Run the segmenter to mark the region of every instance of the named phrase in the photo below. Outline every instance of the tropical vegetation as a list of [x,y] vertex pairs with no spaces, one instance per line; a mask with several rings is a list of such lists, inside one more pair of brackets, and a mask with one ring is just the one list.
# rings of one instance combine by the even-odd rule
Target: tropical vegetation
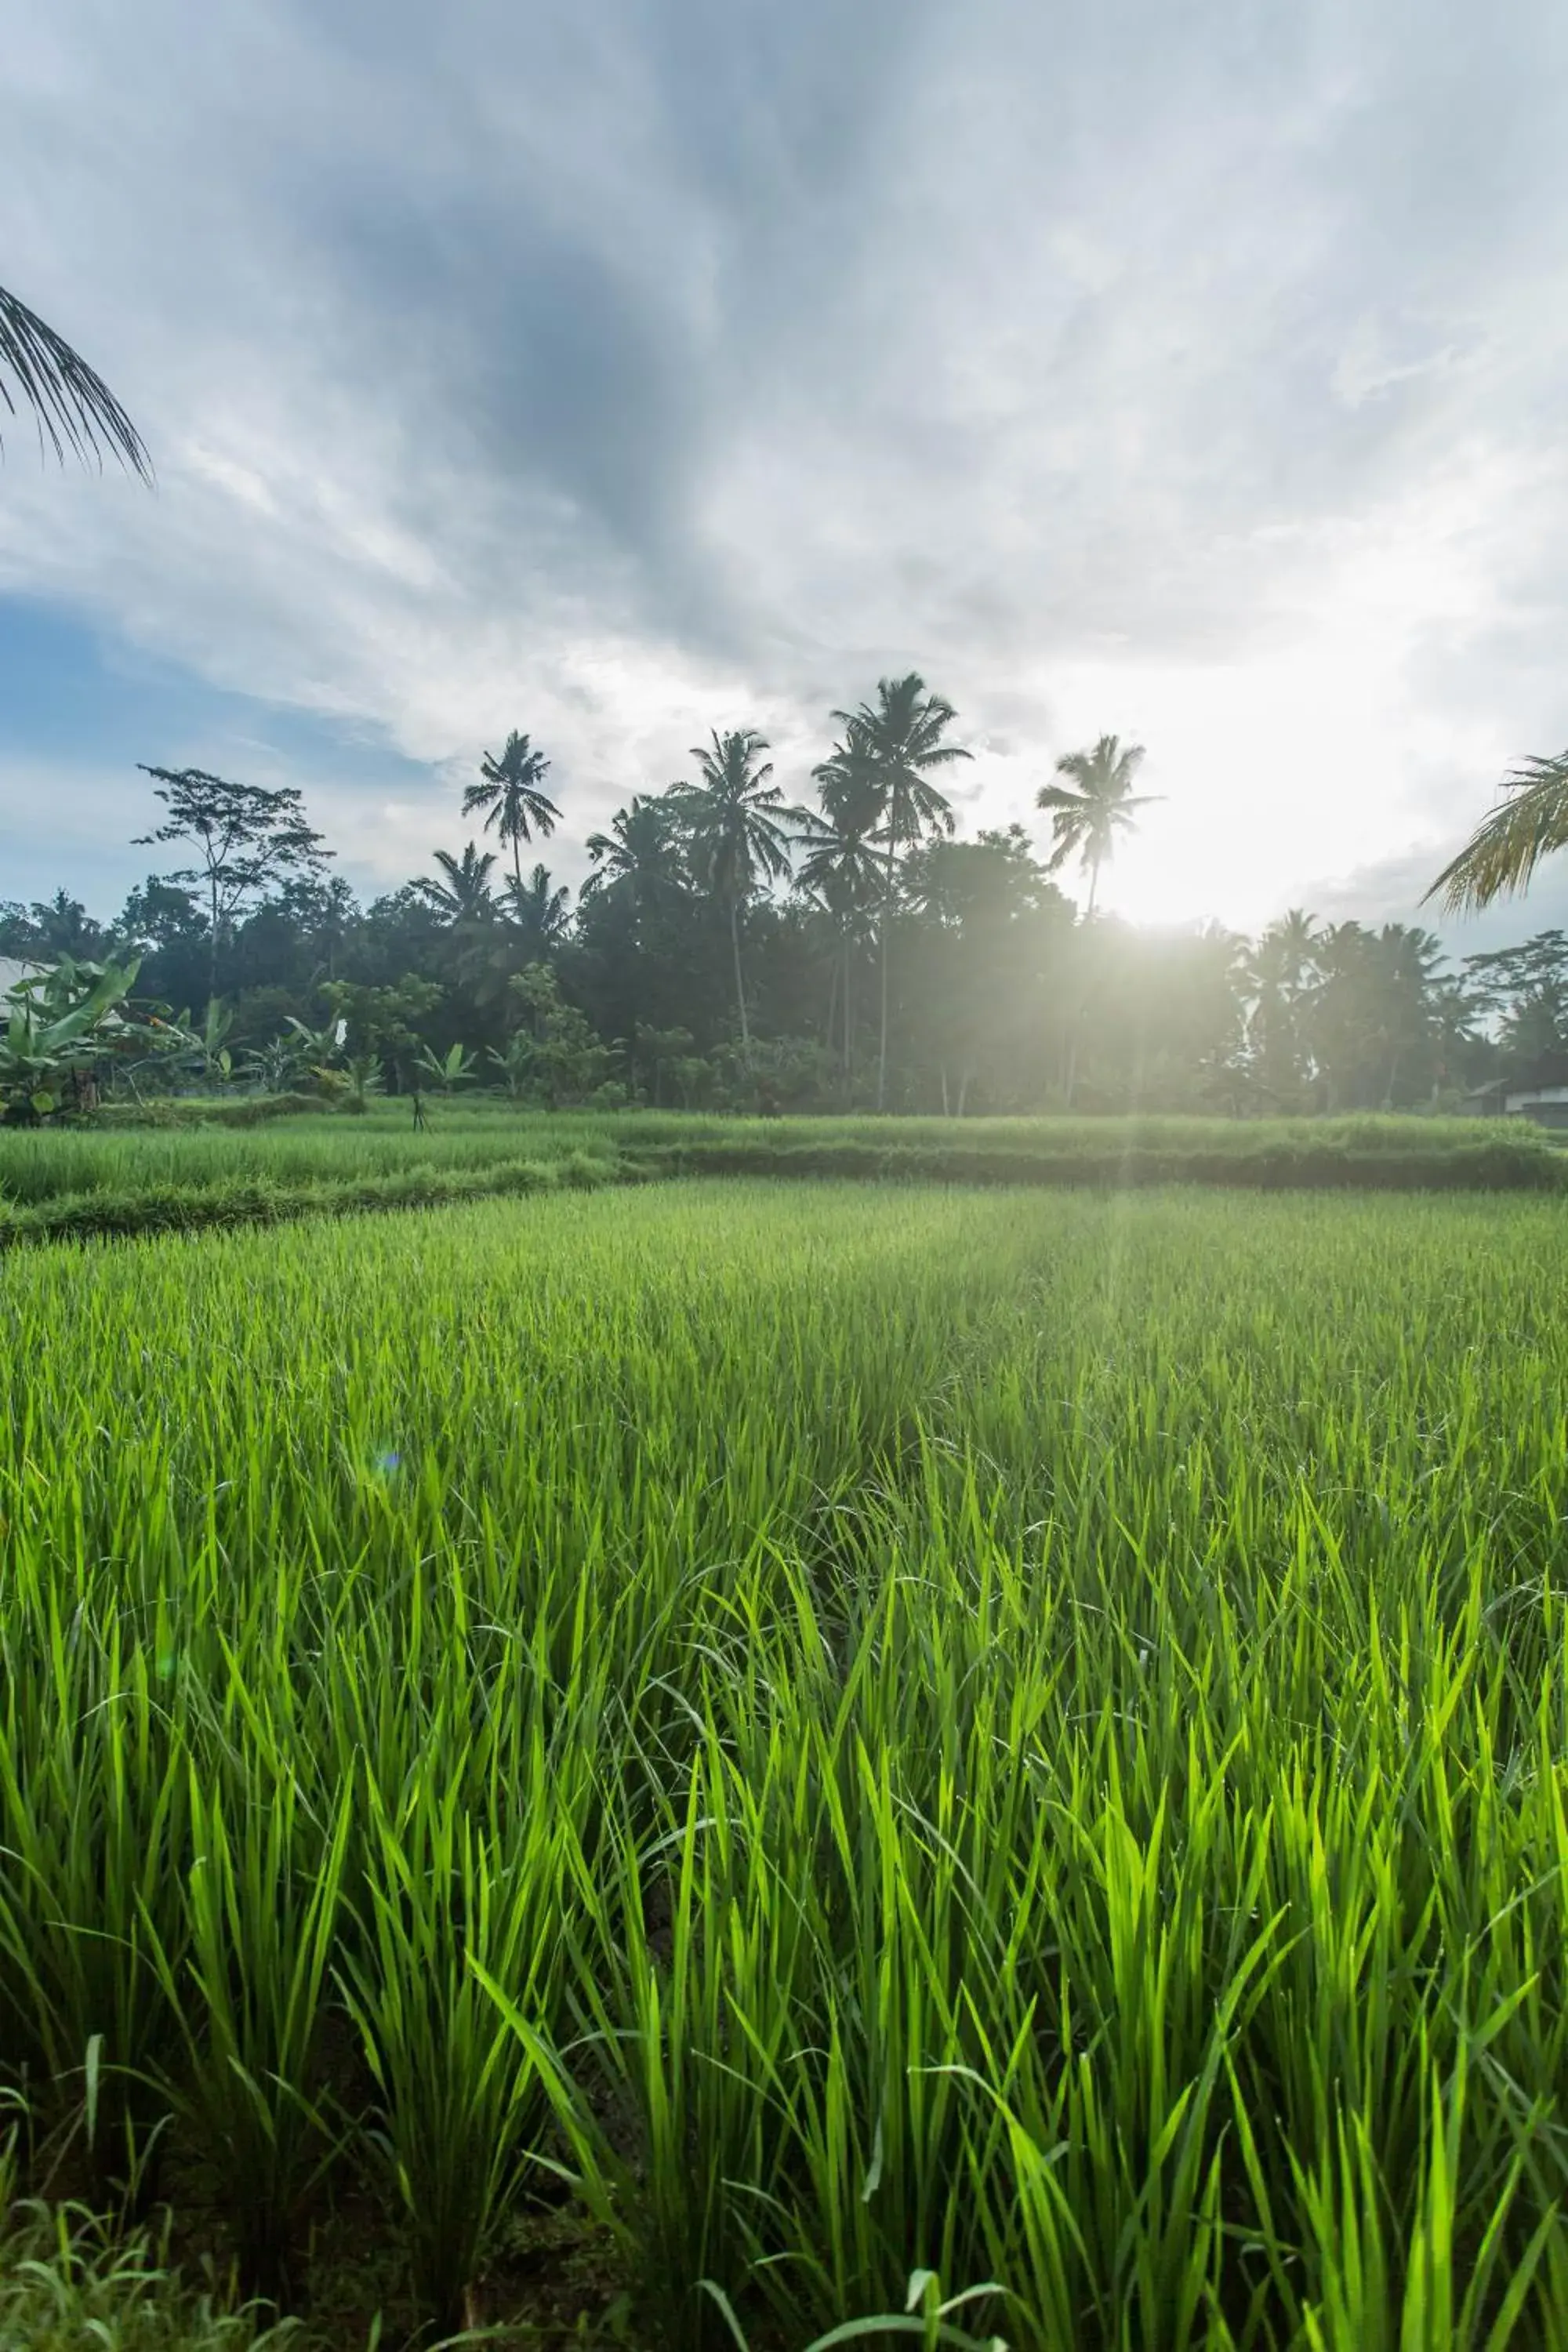
[[[1137,930],[1100,910],[1102,874],[1143,814],[1142,747],[1111,734],[1061,756],[1036,802],[1049,828],[961,831],[959,714],[913,670],[846,710],[797,806],[754,725],[712,729],[688,778],[637,793],[592,834],[577,902],[532,848],[562,823],[544,751],[513,728],[460,797],[481,832],[362,907],[295,791],[147,764],[170,863],[101,921],[69,893],[0,909],[1,1353],[13,1373],[0,1441],[0,2343],[33,2352],[611,2343],[639,2352],[823,2352],[862,2340],[1009,2352],[1524,2352],[1568,2341],[1568,1643],[1557,1568],[1568,1492],[1564,1156],[1535,1129],[1443,1116],[1533,1070],[1568,1082],[1568,938],[1558,929],[1452,963],[1433,932],[1288,913],[1258,932]],[[69,345],[0,289],[0,403],[34,409],[46,447],[150,469],[130,418]],[[1568,758],[1527,762],[1429,895],[1463,912],[1520,888],[1568,835]]]
[[1568,752],[1550,758],[1529,758],[1502,781],[1500,804],[1479,824],[1467,845],[1439,875],[1426,895],[1436,898],[1447,911],[1476,911],[1527,887],[1542,860],[1568,844]]
[[[1272,1116],[1455,1108],[1485,1083],[1568,1051],[1559,934],[1451,965],[1435,935],[1415,925],[1324,924],[1298,908],[1249,939],[1216,926],[1142,931],[1100,910],[1100,877],[1153,796],[1134,790],[1143,751],[1111,734],[1063,758],[1037,797],[1050,833],[1038,849],[1021,825],[963,835],[942,781],[967,757],[952,705],[911,672],[834,719],[838,736],[812,773],[810,804],[791,800],[755,728],[717,730],[693,751],[694,775],[630,799],[585,840],[589,868],[577,896],[521,846],[553,832],[560,812],[543,790],[550,761],[515,729],[461,797],[499,845],[436,849],[429,870],[363,907],[339,876],[297,790],[258,788],[198,771],[149,767],[163,819],[140,838],[185,853],[101,921],[62,887],[51,901],[0,904],[0,953],[45,969],[62,960],[138,968],[138,1013],[205,1045],[126,1076],[141,1097],[162,1088],[309,1089],[354,1104],[447,1077],[540,1105],[1008,1115],[1053,1109]],[[543,1058],[523,977],[542,969],[574,1025],[572,1052]],[[1069,866],[1088,883],[1081,908],[1058,886]]]

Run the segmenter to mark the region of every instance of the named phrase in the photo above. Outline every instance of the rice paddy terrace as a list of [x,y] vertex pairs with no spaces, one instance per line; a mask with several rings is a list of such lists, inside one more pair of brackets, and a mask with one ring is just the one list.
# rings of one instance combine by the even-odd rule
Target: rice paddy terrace
[[[11,2185],[173,2220],[165,2257],[301,2315],[302,2341],[342,2347],[489,2326],[507,2343],[803,2348],[848,2323],[904,2315],[928,2340],[1047,2347],[1494,2347],[1568,2342],[1568,1712],[1562,1530],[1568,1502],[1568,1207],[1552,1193],[850,1183],[802,1175],[584,1189],[251,1230],[32,1246],[0,1262],[0,2065],[27,2106]],[[216,1183],[322,1173],[311,1136],[176,1137]],[[48,2343],[20,2257],[42,2226],[18,2209],[0,2273],[0,2335]],[[0,1150],[13,1210],[92,1195],[78,1161],[52,1195],[18,1139]],[[159,2300],[136,2345],[216,2345],[217,2318]],[[138,1134],[109,1190],[191,1180]],[[350,1176],[387,1174],[375,1129],[349,1129]],[[75,2294],[115,2297],[83,2254]]]

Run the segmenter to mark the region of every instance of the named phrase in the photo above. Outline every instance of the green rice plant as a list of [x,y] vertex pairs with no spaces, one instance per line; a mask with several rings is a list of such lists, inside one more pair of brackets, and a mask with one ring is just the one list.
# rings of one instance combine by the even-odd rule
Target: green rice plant
[[290,2323],[264,2327],[251,2311],[226,2309],[210,2292],[188,2289],[167,2261],[166,2248],[143,2232],[116,2240],[86,2210],[73,2206],[21,2205],[0,2209],[0,2341],[16,2352],[281,2352],[295,2337]]
[[[1468,2072],[1463,2050],[1447,2084],[1434,2071],[1426,2080],[1426,2161],[1415,2188],[1417,2207],[1392,2252],[1387,2243],[1390,2190],[1357,2124],[1340,2125],[1334,2159],[1314,2180],[1296,2171],[1303,2209],[1311,2231],[1324,2299],[1302,2315],[1303,2337],[1313,2352],[1479,2352],[1511,2341],[1529,2302],[1538,2263],[1556,2228],[1556,2215],[1545,2213],[1494,2294],[1494,2275],[1504,2250],[1506,2220],[1524,2167],[1517,2157],[1476,2245],[1461,2247],[1465,2217],[1458,2198]],[[1463,2277],[1455,2277],[1460,2253],[1465,2257]]]
[[1215,1119],[743,1119],[637,1114],[526,1113],[501,1103],[445,1105],[432,1128],[416,1129],[401,1106],[388,1102],[353,1120],[323,1114],[229,1126],[206,1118],[0,1135],[0,1247],[61,1238],[181,1231],[424,1205],[668,1176],[749,1176],[1127,1189],[1175,1182],[1254,1189],[1515,1190],[1556,1192],[1568,1185],[1568,1159],[1529,1124],[1406,1117],[1244,1121]]
[[[594,2210],[623,2247],[653,2333],[673,2347],[723,2341],[722,2311],[746,2278],[747,2217],[736,2205],[769,2198],[768,2115],[755,2087],[777,2052],[754,2047],[754,2031],[733,2000],[736,1973],[747,1979],[758,1963],[758,1921],[725,1895],[722,1881],[731,1844],[724,1773],[710,1783],[711,1755],[695,1762],[670,1825],[642,1848],[612,1796],[600,1869],[563,1919],[571,2001],[581,2024],[565,2050],[550,2048],[518,2000],[483,1963],[474,1962],[475,1987],[493,2002],[496,2022],[535,2063]],[[761,1929],[768,1949],[773,2018],[788,2020],[788,1920],[775,1914]],[[668,1895],[668,1927],[649,1930],[656,1892]],[[629,2147],[618,2138],[612,2117],[632,2117],[636,2135]]]
[[173,2042],[174,2017],[153,1952],[182,1953],[189,1929],[178,1886],[188,1782],[177,1717],[159,1688],[158,1649],[140,1646],[113,1618],[100,1630],[79,1609],[67,1618],[61,1591],[31,1579],[25,1560],[11,1584],[0,1633],[5,1683],[0,1720],[0,2011],[8,2067],[36,2087],[44,2120],[83,2124],[98,2191],[132,2188],[138,2200],[152,2193],[165,2105],[151,2077]]
[[171,2011],[180,2021],[183,2047],[166,2079],[167,2095],[215,2169],[230,2217],[243,2294],[285,2306],[289,2300],[300,2215],[334,2153],[334,2137],[320,2109],[320,2032],[337,1936],[341,1884],[353,1812],[348,1791],[342,1792],[333,1818],[312,1822],[291,1769],[251,1757],[230,1777],[232,1818],[221,1786],[205,1793],[193,1773],[189,1802],[191,1860],[185,1885],[189,1945],[184,1978],[152,1933],[149,1939]]
[[428,1785],[411,1784],[394,1811],[369,1779],[363,1938],[343,1956],[342,1984],[378,2090],[379,2112],[371,2134],[402,2207],[416,2293],[437,2336],[473,2324],[468,2300],[498,2220],[521,2197],[535,2169],[549,2105],[531,2049],[505,2026],[479,1973],[546,2031],[554,2026],[560,1958],[557,1919],[573,1830],[571,1801],[552,1771],[540,1771],[531,1803],[507,1810],[494,1829],[480,1828],[464,1808],[461,1768]]
[[[41,2126],[91,2107],[107,2178],[173,2108],[167,2180],[229,2194],[252,2177],[300,2243],[340,2188],[381,2248],[413,2254],[427,2325],[508,2319],[507,2225],[564,2171],[600,2221],[634,2341],[697,2345],[1001,2335],[1020,2352],[1343,2352],[1352,2344],[1525,2352],[1568,2338],[1568,1635],[1559,1559],[1568,1502],[1568,1266],[1555,1198],[970,1190],[757,1181],[578,1192],[104,1249],[15,1253],[0,1267],[0,1356],[16,1370],[0,1436],[0,2064],[34,2090]],[[359,2047],[332,2046],[340,2002]]]

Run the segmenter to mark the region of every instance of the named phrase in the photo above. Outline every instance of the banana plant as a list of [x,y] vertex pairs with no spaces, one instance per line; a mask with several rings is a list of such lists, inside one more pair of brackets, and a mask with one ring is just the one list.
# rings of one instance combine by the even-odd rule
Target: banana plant
[[8,1115],[40,1118],[53,1114],[110,1051],[122,1049],[142,1029],[119,1013],[139,971],[139,961],[123,965],[92,963],[64,957],[50,970],[18,982],[0,1004],[5,1025],[0,1033],[0,1102]]
[[234,1008],[213,997],[207,1004],[202,1029],[195,1033],[200,1055],[202,1077],[207,1083],[226,1083],[233,1072],[232,1053],[226,1042],[235,1018]]
[[504,1053],[489,1047],[486,1055],[500,1072],[509,1095],[515,1100],[521,1100],[531,1091],[536,1078],[537,1055],[533,1040],[525,1030],[518,1030],[509,1038]]
[[444,1056],[436,1055],[428,1045],[422,1045],[416,1057],[416,1068],[441,1092],[448,1093],[471,1081],[475,1074],[477,1056],[459,1043],[453,1044]]
[[[329,1099],[342,1095],[347,1084],[340,1064],[348,1034],[348,1023],[340,1013],[323,1026],[315,1030],[292,1014],[286,1017],[294,1035],[292,1041],[279,1040],[279,1045],[291,1043],[297,1076],[301,1063],[321,1094]],[[363,1100],[363,1089],[356,1081],[354,1092]]]
[[301,1066],[301,1050],[296,1039],[279,1036],[262,1045],[248,1049],[244,1058],[245,1074],[267,1093],[286,1092],[298,1077]]
[[296,1033],[296,1052],[312,1066],[330,1065],[341,1055],[346,1040],[348,1025],[346,1019],[340,1014],[318,1029],[312,1029],[295,1015],[287,1015],[289,1027]]

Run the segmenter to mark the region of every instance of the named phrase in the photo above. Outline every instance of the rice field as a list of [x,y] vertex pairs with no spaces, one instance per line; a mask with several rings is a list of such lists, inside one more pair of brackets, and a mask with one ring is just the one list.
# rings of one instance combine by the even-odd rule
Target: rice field
[[668,1176],[855,1177],[862,1180],[1126,1186],[1179,1181],[1247,1187],[1568,1190],[1568,1156],[1529,1122],[1373,1116],[1332,1119],[1110,1118],[753,1118],[658,1113],[535,1112],[489,1098],[426,1099],[426,1125],[416,1129],[407,1102],[378,1100],[363,1117],[306,1112],[239,1128],[217,1122],[265,1104],[185,1104],[179,1122],[0,1130],[0,1246],[64,1237],[277,1222],[289,1217],[413,1206]]
[[520,1155],[544,1158],[558,1154],[763,1149],[780,1156],[809,1145],[825,1153],[860,1146],[889,1151],[983,1153],[1029,1160],[1070,1155],[1100,1161],[1135,1150],[1246,1157],[1279,1150],[1436,1159],[1486,1147],[1556,1164],[1545,1134],[1527,1123],[1368,1116],[1335,1119],[1070,1118],[966,1119],[844,1118],[757,1120],[700,1114],[538,1112],[491,1102],[426,1098],[426,1127],[415,1130],[406,1101],[381,1101],[361,1118],[322,1112],[241,1128],[205,1123],[0,1130],[0,1202],[23,1207],[66,1197],[261,1178],[281,1183],[383,1175],[413,1168],[473,1168]]
[[1568,1696],[1563,1528],[1568,1504],[1568,1209],[1552,1198],[924,1190],[800,1181],[666,1186],[10,1255],[0,1265],[0,2067],[28,2103],[31,2185],[174,2214],[174,2240],[343,2347],[495,2326],[500,2342],[796,2352],[853,2322],[1024,2351],[1490,2352],[1568,2343]]

